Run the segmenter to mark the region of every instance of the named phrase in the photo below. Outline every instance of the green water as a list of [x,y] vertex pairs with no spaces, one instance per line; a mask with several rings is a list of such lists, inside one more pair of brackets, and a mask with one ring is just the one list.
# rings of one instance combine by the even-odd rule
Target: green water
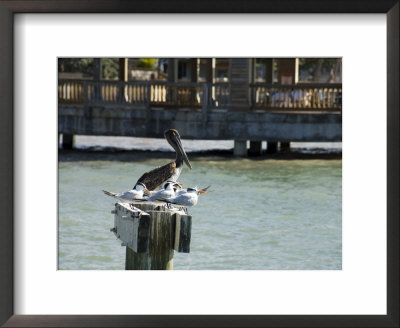
[[[216,158],[191,160],[193,171],[185,168],[179,180],[187,186],[205,187],[210,184],[212,192],[200,196],[198,205],[188,211],[193,215],[191,249],[189,254],[174,252],[174,270],[180,269],[269,270],[275,269],[288,270],[316,269],[321,270],[342,269],[342,223],[341,219],[342,203],[342,160],[260,160]],[[115,200],[102,194],[102,189],[119,192],[131,188],[141,174],[154,167],[168,163],[167,159],[151,159],[132,162],[106,161],[60,161],[59,169],[59,269],[124,269],[125,249],[110,231],[113,226],[113,216],[110,212],[114,206]]]

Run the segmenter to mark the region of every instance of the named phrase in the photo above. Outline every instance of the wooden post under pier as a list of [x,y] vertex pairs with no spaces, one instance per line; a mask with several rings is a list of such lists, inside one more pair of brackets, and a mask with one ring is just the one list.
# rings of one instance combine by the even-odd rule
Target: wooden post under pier
[[280,142],[280,151],[283,152],[289,152],[290,150],[290,142]]
[[277,142],[273,142],[267,141],[267,154],[272,154],[277,153],[278,149],[278,144]]
[[126,246],[125,270],[172,270],[173,266],[173,258],[174,250],[180,252],[189,253],[190,249],[191,229],[191,216],[186,214],[182,211],[169,209],[165,203],[155,202],[144,202],[124,203],[116,203],[114,213],[115,215],[113,232],[122,242],[121,246]]
[[74,141],[74,136],[71,134],[67,134],[63,133],[62,136],[62,148],[65,149],[73,149]]
[[250,148],[248,150],[248,155],[251,156],[258,156],[262,155],[262,141],[250,141]]
[[247,140],[234,140],[234,156],[242,157],[246,157],[247,155]]

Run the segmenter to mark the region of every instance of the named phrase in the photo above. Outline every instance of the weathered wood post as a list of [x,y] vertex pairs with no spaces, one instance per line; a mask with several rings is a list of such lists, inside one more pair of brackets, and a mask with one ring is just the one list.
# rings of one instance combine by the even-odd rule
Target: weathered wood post
[[74,138],[73,134],[67,134],[63,133],[62,136],[62,148],[65,149],[73,149],[74,139]]
[[248,150],[248,155],[251,156],[258,156],[262,155],[262,141],[250,141],[250,146]]
[[134,204],[122,203],[116,203],[114,212],[114,226],[111,230],[122,242],[121,246],[126,246],[125,270],[172,270],[174,250],[180,252],[189,253],[190,249],[191,229],[191,216],[186,214],[182,211],[169,209],[165,203],[155,202],[135,202]]
[[213,88],[212,87],[212,85],[208,83],[204,83],[202,89],[203,87],[202,104],[202,118],[203,130],[206,131],[207,124],[208,118],[209,100],[209,89]]
[[180,59],[173,58],[169,58],[168,61],[167,75],[168,75],[167,79],[168,83],[166,85],[167,96],[166,94],[168,104],[176,104],[177,100],[177,88],[175,84],[177,82],[178,78],[178,60]]
[[128,72],[128,58],[119,58],[119,65],[118,78],[120,82],[119,85],[119,89],[118,102],[120,103],[124,103],[128,101],[128,90],[126,85],[126,81],[127,83],[129,79]]
[[100,82],[101,82],[102,74],[101,58],[94,58],[93,61],[93,80],[94,84],[93,93],[93,98],[97,103],[102,101],[103,100]]
[[149,81],[146,85],[146,120],[147,126],[151,119],[151,84]]

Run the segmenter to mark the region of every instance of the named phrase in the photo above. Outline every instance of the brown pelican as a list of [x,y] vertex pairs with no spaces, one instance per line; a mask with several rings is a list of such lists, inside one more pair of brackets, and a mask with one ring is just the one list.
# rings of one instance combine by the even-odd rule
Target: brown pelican
[[184,162],[190,169],[192,168],[188,158],[183,148],[181,141],[180,136],[177,130],[173,129],[169,129],[164,132],[164,136],[170,145],[172,146],[176,153],[176,160],[163,166],[154,169],[150,171],[145,173],[138,179],[137,184],[141,183],[146,185],[148,190],[155,190],[163,186],[165,182],[170,181],[176,182],[179,177],[183,167]]

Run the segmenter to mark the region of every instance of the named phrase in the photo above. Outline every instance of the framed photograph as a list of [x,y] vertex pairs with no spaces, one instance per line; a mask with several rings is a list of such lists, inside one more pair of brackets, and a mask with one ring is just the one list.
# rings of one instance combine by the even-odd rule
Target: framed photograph
[[[303,327],[354,326],[399,327],[398,261],[399,121],[399,2],[351,1],[339,4],[335,1],[276,1],[213,3],[110,1],[75,2],[65,1],[4,1],[0,2],[0,53],[1,145],[0,170],[2,215],[0,222],[0,323],[4,326],[164,326],[232,326]],[[157,262],[138,254],[151,252],[153,239],[145,237],[157,220],[136,207],[116,204],[112,215],[115,194],[126,182],[120,172],[128,172],[136,182],[129,195],[138,192],[141,200],[151,198],[159,189],[173,192],[175,198],[156,197],[166,205],[153,211],[174,211],[171,238],[176,259]],[[101,135],[102,128],[109,135],[153,137],[151,147],[172,147],[177,153],[171,182],[157,184],[142,172],[165,163],[170,156],[147,158],[146,151],[132,156],[132,148],[98,156],[95,164],[82,148],[98,145],[87,134]],[[300,152],[303,158],[315,156],[308,162],[282,155],[296,141],[328,140],[342,141],[340,153]],[[247,154],[268,156],[268,160],[202,157],[195,150],[211,146],[204,141],[197,145],[195,139],[214,139],[230,139],[224,147],[238,158]],[[104,112],[111,121],[89,126],[71,118],[83,108],[94,116]],[[122,108],[120,115],[148,123],[141,126],[125,120],[121,125],[111,112],[112,106]],[[195,191],[199,201],[192,219],[189,201],[179,196]],[[127,228],[127,213],[133,209],[131,226],[138,231],[128,238],[121,230]],[[306,122],[304,117],[311,110],[319,112],[321,122]],[[271,128],[267,140],[262,138],[257,124]],[[190,230],[194,224],[195,242],[189,254]],[[79,154],[64,149],[73,145],[81,142]],[[181,107],[172,115],[167,109],[170,105]],[[274,125],[261,123],[272,114]],[[299,135],[297,125],[307,126]],[[185,114],[191,117],[182,126]],[[174,271],[159,271],[161,266]]]

